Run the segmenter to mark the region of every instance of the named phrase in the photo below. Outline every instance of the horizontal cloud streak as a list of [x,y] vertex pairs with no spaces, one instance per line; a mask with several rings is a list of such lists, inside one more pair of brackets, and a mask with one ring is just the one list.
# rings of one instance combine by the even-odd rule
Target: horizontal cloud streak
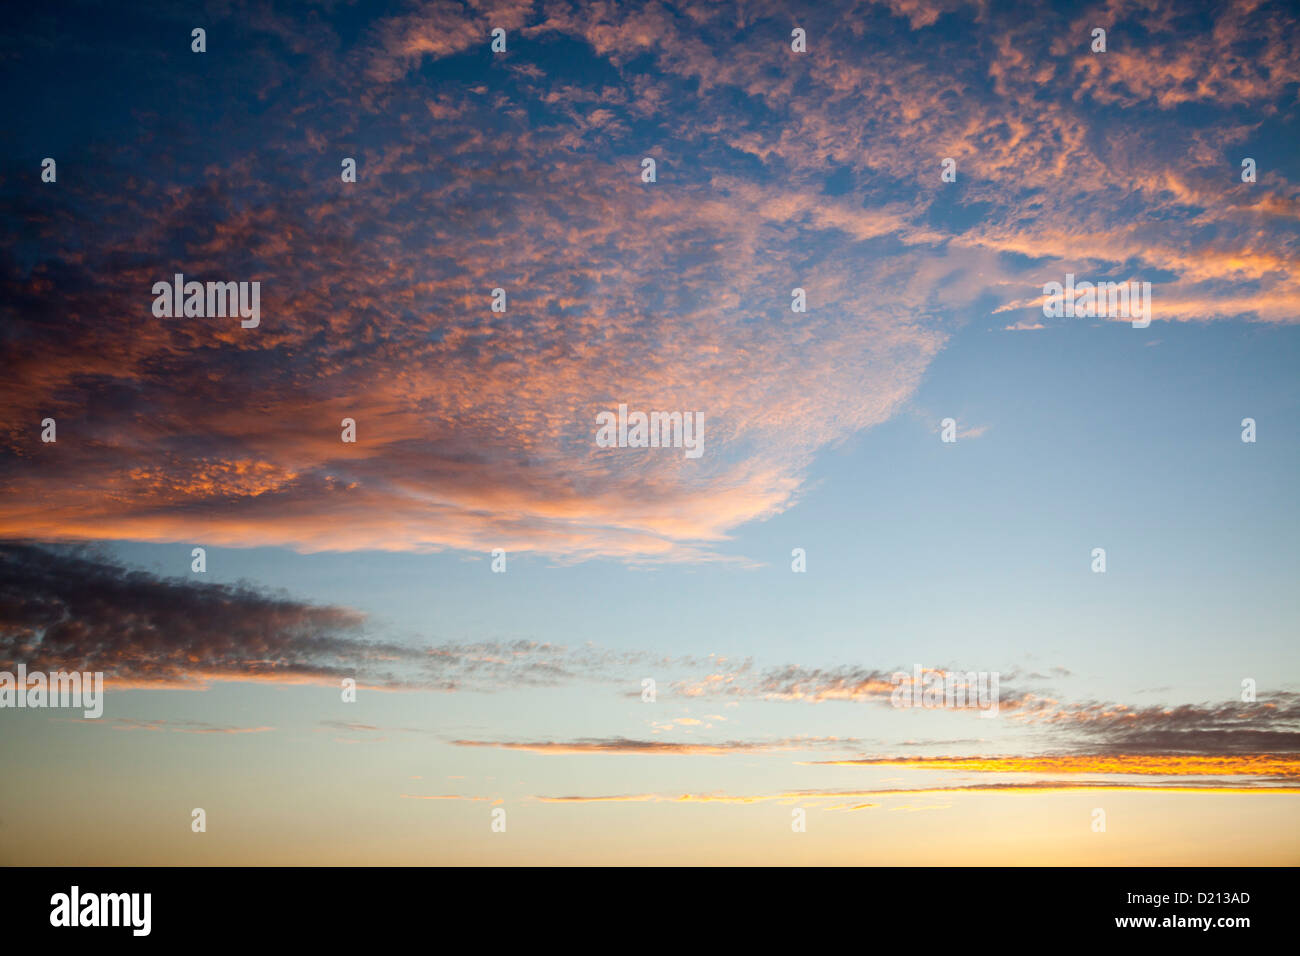
[[[1256,787],[1210,783],[1194,786],[1181,784],[1165,785],[1138,785],[1103,781],[1081,782],[1038,781],[1029,783],[997,783],[944,787],[860,790],[794,790],[763,794],[687,793],[675,795],[654,793],[600,795],[536,796],[532,798],[543,803],[693,803],[748,804],[771,802],[816,804],[826,800],[859,800],[884,797],[970,793],[991,793],[1014,794],[1085,792],[1101,790],[1172,793],[1300,795],[1300,787]],[[826,809],[860,809],[877,804],[837,805]]]
[[453,740],[454,745],[464,747],[493,748],[551,755],[606,754],[645,755],[679,755],[720,756],[768,751],[806,750],[827,746],[849,746],[853,741],[836,738],[789,738],[773,741],[744,741],[732,740],[713,743],[645,740],[614,737],[610,738],[564,741],[499,741]]
[[1262,776],[1282,778],[1300,778],[1300,758],[1270,754],[1233,755],[1105,754],[1065,754],[1060,755],[965,757],[889,757],[826,761],[820,763],[841,766],[879,766],[986,773],[1037,773],[1184,776]]

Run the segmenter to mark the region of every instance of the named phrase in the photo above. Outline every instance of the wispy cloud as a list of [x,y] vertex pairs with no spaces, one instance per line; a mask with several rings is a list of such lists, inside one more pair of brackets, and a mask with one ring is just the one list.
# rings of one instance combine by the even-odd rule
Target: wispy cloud
[[560,741],[506,741],[452,740],[455,746],[505,749],[552,755],[599,754],[719,756],[747,753],[818,749],[826,747],[853,747],[857,742],[854,738],[818,737],[796,737],[770,741],[679,742],[659,740],[640,740],[617,737]]
[[532,799],[545,803],[690,803],[753,804],[767,802],[818,805],[826,801],[841,801],[824,809],[848,810],[865,809],[883,804],[858,802],[883,798],[974,793],[1024,794],[1105,790],[1171,793],[1300,795],[1300,787],[1285,786],[1257,787],[1209,782],[1196,785],[1176,784],[1162,785],[1096,781],[1076,782],[1041,780],[1024,783],[991,783],[938,787],[862,790],[795,790],[756,794],[733,794],[721,792],[668,794],[656,793],[598,795],[537,796]]
[[82,726],[106,726],[116,730],[166,731],[191,734],[239,735],[267,733],[276,729],[270,726],[225,726],[187,720],[115,718],[105,722],[95,721],[79,721]]

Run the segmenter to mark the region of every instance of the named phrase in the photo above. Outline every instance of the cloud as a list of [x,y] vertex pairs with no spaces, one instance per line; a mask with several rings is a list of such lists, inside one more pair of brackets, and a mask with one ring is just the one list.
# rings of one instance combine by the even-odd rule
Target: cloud
[[569,741],[565,742],[523,742],[456,740],[451,742],[457,746],[466,747],[485,747],[554,755],[565,755],[599,753],[613,754],[658,755],[702,755],[715,756],[733,753],[772,749],[771,745],[733,741],[714,744],[692,743],[679,743],[663,741],[645,741],[622,738],[607,738]]
[[[635,686],[633,666],[653,660],[665,667],[699,667],[705,661],[586,646],[571,647],[522,639],[513,641],[419,643],[377,639],[368,633],[366,616],[350,608],[312,604],[250,587],[200,583],[192,578],[168,578],[121,566],[91,548],[0,541],[0,669],[14,671],[20,661],[31,671],[102,671],[110,687],[203,689],[214,681],[334,684],[351,677],[360,685],[390,690],[491,691],[504,688],[555,687],[587,680]],[[360,730],[341,724],[334,729]]]
[[269,732],[276,729],[269,726],[220,726],[202,722],[182,720],[176,721],[161,719],[142,720],[131,718],[114,718],[106,722],[96,721],[76,721],[80,726],[108,726],[115,730],[171,731],[181,733],[231,735],[254,734]]
[[[1143,35],[1115,35],[1105,57],[1086,53],[1086,33],[1058,14],[1033,19],[976,3],[828,4],[806,12],[812,53],[790,54],[787,23],[767,11],[688,3],[677,16],[656,3],[475,5],[438,0],[355,25],[318,10],[301,29],[262,8],[228,8],[251,53],[222,79],[240,93],[213,116],[158,102],[89,159],[105,172],[32,193],[26,172],[0,183],[0,206],[20,227],[0,252],[3,316],[0,448],[0,535],[47,540],[122,539],[322,550],[537,551],[573,561],[600,555],[638,563],[716,561],[735,529],[796,505],[817,454],[891,418],[913,395],[931,361],[972,312],[1028,301],[1065,270],[1159,274],[1152,307],[1157,320],[1300,321],[1296,190],[1265,168],[1258,184],[1233,183],[1236,144],[1294,105],[1296,19],[1280,4],[1198,5],[1175,17],[1117,3],[1115,17],[1142,17]],[[704,412],[705,456],[594,447],[594,415],[625,402],[634,408]],[[263,323],[151,316],[152,284],[179,271],[194,279],[261,280]],[[1216,140],[1173,114],[1190,102],[1230,129]],[[125,55],[133,81],[156,86],[154,57]],[[957,188],[941,190],[936,163],[949,154],[960,164]],[[491,26],[507,29],[509,52],[496,58],[484,51]],[[360,159],[357,183],[338,181],[341,156]],[[639,161],[653,153],[659,181],[640,183]],[[58,443],[41,443],[37,422],[56,418]],[[507,289],[507,313],[490,312],[489,291]],[[808,290],[808,312],[789,311],[794,287]],[[356,419],[358,442],[340,442],[342,418]],[[214,145],[208,127],[236,131]],[[1045,97],[1049,79],[1071,92]]]
[[1213,753],[1232,754],[1300,752],[1300,693],[1280,692],[1252,703],[1238,702],[1190,704],[1136,708],[1119,703],[1091,702],[1064,705],[1042,697],[1026,701],[1015,718],[1037,727],[1046,727],[1064,739],[1076,741],[1083,747],[1102,745],[1111,751],[1134,753]]
[[[968,793],[1026,794],[1059,792],[1124,791],[1173,793],[1299,795],[1300,787],[1288,786],[1261,787],[1209,782],[1195,785],[1181,784],[1158,785],[1097,781],[1076,782],[1041,780],[1024,783],[992,783],[939,787],[859,790],[791,790],[760,794],[731,794],[722,792],[669,794],[659,793],[596,795],[535,796],[534,800],[545,803],[689,803],[748,804],[771,802],[817,806],[826,801],[844,801],[822,808],[833,810],[864,809],[882,804],[856,802],[891,797]],[[942,809],[937,807],[916,808],[905,805],[893,809]]]
[[486,801],[501,802],[492,798],[480,796],[446,795],[420,795],[403,793],[399,796],[404,799],[429,800],[441,801],[444,800]]
[[21,661],[31,670],[77,669],[103,672],[109,685],[192,686],[215,680],[321,681],[356,675],[357,668],[378,655],[403,654],[399,647],[361,641],[362,615],[348,609],[315,606],[242,587],[169,580],[102,561],[83,550],[52,549],[29,544],[0,542],[0,665],[11,670]]
[[[871,703],[886,707],[895,686],[891,670],[861,666],[825,668],[794,665],[758,669],[751,660],[716,656],[673,658],[642,651],[610,651],[588,644],[572,648],[534,641],[411,644],[377,640],[366,633],[366,618],[347,608],[314,605],[240,586],[199,583],[187,578],[168,579],[108,562],[90,549],[0,542],[0,669],[103,671],[111,688],[204,688],[215,680],[335,684],[346,675],[368,686],[392,690],[491,691],[507,688],[555,688],[587,683],[634,690],[645,664],[655,662],[673,696],[749,699],[774,703]],[[1227,777],[1238,787],[1274,786],[1300,776],[1300,693],[1280,692],[1257,701],[1136,707],[1097,701],[1066,703],[1010,683],[1068,677],[1059,666],[1044,674],[1007,671],[998,697],[1006,728],[1021,732],[1023,753],[989,757],[869,755],[818,762],[846,766],[885,766],[957,773],[1166,777],[1172,781]],[[861,749],[860,737],[799,735],[748,740],[671,740],[614,735],[563,740],[451,739],[451,745],[553,755],[728,756]],[[131,719],[109,724],[117,729],[204,734],[268,733],[270,726],[219,726],[202,722]],[[321,726],[373,741],[381,734],[430,732],[329,719]],[[695,732],[689,717],[670,722],[673,729]],[[954,710],[954,719],[971,719],[967,708]],[[961,670],[946,667],[930,673],[961,675]],[[1079,786],[1110,785],[1088,780]]]
[[846,747],[855,744],[854,738],[818,737],[795,737],[769,741],[742,741],[734,740],[711,743],[679,742],[656,740],[639,740],[619,737],[560,741],[504,741],[456,740],[450,741],[457,746],[513,750],[552,755],[603,754],[719,756],[760,752],[816,749],[827,746]]
[[1261,776],[1282,779],[1300,779],[1300,758],[1271,754],[1225,755],[1151,754],[1075,754],[973,757],[888,757],[825,761],[818,763],[840,766],[893,766],[917,769],[988,773],[1035,773],[1182,776]]
[[[819,667],[793,664],[759,670],[747,659],[707,674],[687,677],[672,682],[671,689],[675,695],[686,697],[749,697],[762,699],[819,703],[832,701],[890,703],[901,682],[910,687],[914,677],[912,668],[876,668],[860,666]],[[1045,699],[1026,691],[1017,691],[1006,682],[1022,677],[1018,672],[1012,671],[1001,676],[998,692],[999,709],[1013,710],[1031,703],[1044,706]],[[950,681],[972,695],[978,682],[971,672],[953,666],[922,668],[923,680],[942,680],[945,686]],[[981,706],[971,697],[952,709],[977,709]],[[1030,675],[1027,679],[1041,679],[1043,675]]]

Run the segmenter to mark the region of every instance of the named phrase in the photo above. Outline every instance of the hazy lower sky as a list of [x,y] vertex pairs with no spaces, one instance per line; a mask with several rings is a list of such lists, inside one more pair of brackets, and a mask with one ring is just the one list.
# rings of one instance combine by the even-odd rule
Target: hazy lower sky
[[[0,50],[9,143],[0,156],[0,364],[0,671],[102,670],[108,688],[99,720],[72,708],[0,710],[0,862],[69,864],[474,863],[1288,864],[1300,863],[1300,507],[1300,135],[1300,20],[1289,3],[1100,3],[433,3],[212,4],[173,12],[62,3],[12,13]],[[620,408],[702,415],[703,451],[599,445],[597,415]],[[157,316],[153,286],[185,281],[260,283],[257,327],[230,315]],[[1047,315],[1044,286],[1076,281],[1150,284],[1150,318]],[[998,707],[894,706],[895,673],[998,676]]]

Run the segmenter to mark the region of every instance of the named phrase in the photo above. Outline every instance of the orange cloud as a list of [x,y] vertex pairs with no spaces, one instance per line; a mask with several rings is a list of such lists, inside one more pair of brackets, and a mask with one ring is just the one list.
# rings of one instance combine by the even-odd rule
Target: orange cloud
[[[720,560],[718,546],[740,527],[795,505],[818,453],[895,415],[966,314],[990,294],[1014,308],[1067,268],[1172,273],[1154,292],[1157,320],[1300,319],[1295,189],[1265,169],[1258,184],[1233,183],[1220,140],[1175,122],[1168,108],[1189,101],[1229,111],[1225,137],[1235,143],[1284,106],[1297,72],[1289,51],[1295,19],[1266,4],[1156,19],[1142,6],[1147,43],[1092,57],[1062,19],[1043,58],[1045,26],[976,3],[892,1],[840,30],[837,5],[808,12],[816,55],[787,56],[780,37],[718,5],[689,3],[679,17],[654,4],[466,6],[437,0],[374,22],[344,59],[324,22],[303,30],[265,10],[248,23],[323,70],[280,89],[294,65],[269,57],[261,81],[273,90],[260,131],[272,155],[223,156],[188,181],[141,181],[109,197],[69,183],[85,213],[28,217],[37,263],[0,272],[16,333],[0,345],[0,464],[9,493],[0,504],[0,535],[287,546],[301,550],[540,551],[573,561],[598,555],[640,562]],[[156,320],[148,311],[150,283],[177,270],[198,278],[243,274],[264,280],[263,324],[255,331],[221,319]],[[617,404],[704,412],[705,458],[594,447],[594,414]],[[492,25],[508,30],[511,46],[490,79],[429,89],[418,68],[484,44]],[[605,78],[557,80],[517,51],[562,38],[593,59]],[[263,171],[316,169],[340,142],[371,142],[357,184]],[[945,155],[959,161],[960,217],[943,217],[936,162]],[[1087,103],[1140,108],[1147,123],[1100,131]],[[661,161],[659,182],[640,183],[637,163],[646,149]],[[56,418],[59,442],[43,445],[33,423]],[[488,294],[498,285],[509,293],[507,313],[490,312]],[[809,311],[790,312],[790,289],[807,288]],[[1046,81],[1066,82],[1075,96],[1043,98]],[[357,420],[357,444],[338,440],[343,417]],[[843,173],[852,189],[828,190],[828,169]],[[1007,252],[1043,263],[1029,275]],[[1260,38],[1258,56],[1241,51],[1246,37]],[[89,218],[98,224],[92,243],[78,229]],[[633,150],[632,128],[653,131]]]
[[1300,778],[1300,757],[1274,754],[1068,754],[1064,755],[987,757],[892,757],[826,761],[820,763],[843,766],[895,766],[919,769],[997,773],[1049,773],[1072,774],[1088,773],[1175,776],[1263,776],[1283,778]]

